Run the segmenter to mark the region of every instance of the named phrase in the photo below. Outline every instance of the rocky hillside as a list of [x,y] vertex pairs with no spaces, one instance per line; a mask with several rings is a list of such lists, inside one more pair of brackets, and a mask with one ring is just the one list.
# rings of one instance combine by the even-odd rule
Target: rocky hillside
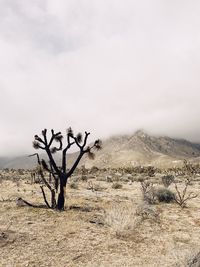
[[101,167],[105,166],[110,167],[131,166],[142,165],[152,165],[161,167],[170,166],[174,166],[182,163],[183,159],[194,159],[197,163],[200,156],[200,144],[196,144],[185,140],[178,139],[174,139],[167,137],[161,137],[151,136],[142,131],[137,131],[134,135],[115,136],[103,141],[103,150],[98,153],[94,162],[85,161],[86,166],[90,167],[94,164],[96,166]]
[[[138,131],[132,135],[123,135],[110,137],[109,139],[103,140],[103,149],[96,153],[96,157],[95,160],[89,160],[86,156],[80,164],[88,167],[96,166],[101,168],[106,167],[120,167],[124,166],[151,165],[162,167],[169,166],[174,166],[182,163],[183,159],[191,159],[196,162],[200,162],[199,158],[200,156],[200,144],[193,143],[185,140],[178,139],[174,139],[167,137],[162,137],[152,136],[142,131]],[[0,168],[34,168],[37,163],[35,158],[29,158],[26,156],[23,157],[9,158],[0,158]],[[76,152],[68,156],[68,161],[71,165],[76,156]],[[59,163],[60,158],[60,154],[56,155],[56,159]]]

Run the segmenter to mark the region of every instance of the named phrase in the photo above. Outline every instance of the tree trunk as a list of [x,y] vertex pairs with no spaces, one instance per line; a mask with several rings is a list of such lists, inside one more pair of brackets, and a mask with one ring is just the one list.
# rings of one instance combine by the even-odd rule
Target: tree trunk
[[51,191],[51,208],[54,209],[56,208],[56,194],[54,189],[52,190]]
[[61,211],[64,210],[65,201],[65,197],[66,187],[67,178],[62,176],[63,177],[59,177],[60,179],[60,191],[58,197],[57,205],[57,209]]

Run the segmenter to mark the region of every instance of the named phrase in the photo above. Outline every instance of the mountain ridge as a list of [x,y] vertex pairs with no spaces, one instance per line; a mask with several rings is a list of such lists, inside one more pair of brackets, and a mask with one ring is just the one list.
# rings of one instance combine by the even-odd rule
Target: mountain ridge
[[[150,135],[142,130],[137,130],[134,134],[120,135],[115,135],[103,140],[103,150],[96,152],[96,158],[92,161],[85,156],[80,162],[79,166],[84,165],[88,168],[95,166],[100,168],[109,167],[111,168],[142,165],[152,165],[158,167],[172,166],[181,164],[184,159],[188,159],[198,161],[198,156],[200,159],[200,144],[183,139],[172,138],[167,136],[160,136]],[[30,158],[27,156],[19,156],[21,157],[8,158],[0,157],[0,168],[18,168],[33,169],[37,164],[36,159]],[[75,159],[77,152],[68,154],[69,165],[71,165]],[[57,154],[55,157],[56,161],[59,162],[61,155]],[[40,156],[46,158],[46,155],[43,154]]]

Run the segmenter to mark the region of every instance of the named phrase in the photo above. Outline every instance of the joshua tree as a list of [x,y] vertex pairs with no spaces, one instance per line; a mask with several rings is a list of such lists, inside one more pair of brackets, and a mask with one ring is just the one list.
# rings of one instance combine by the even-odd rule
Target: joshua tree
[[[50,173],[54,179],[55,183],[55,189],[46,180],[42,171],[41,173],[41,177],[43,181],[48,188],[51,192],[52,198],[51,205],[48,204],[43,188],[41,187],[45,202],[49,208],[56,208],[63,211],[65,202],[65,192],[66,186],[68,179],[73,173],[78,165],[84,154],[87,154],[89,158],[94,159],[93,149],[100,150],[102,144],[100,140],[96,140],[92,145],[87,146],[88,137],[90,133],[86,131],[83,137],[81,133],[76,134],[75,136],[71,128],[68,128],[66,135],[66,141],[63,140],[63,136],[60,131],[56,133],[52,129],[50,138],[48,138],[47,133],[47,129],[43,129],[41,136],[35,135],[33,143],[33,147],[36,149],[40,149],[45,151],[48,157],[49,161],[48,163],[43,159],[40,161],[38,154],[33,154],[38,156],[38,164],[42,166],[44,170]],[[79,153],[75,161],[69,170],[67,167],[67,151],[74,145],[79,148]],[[62,153],[62,159],[61,166],[58,166],[53,156],[54,152],[55,153],[59,151]],[[57,201],[56,202],[55,195],[55,190],[59,192]]]

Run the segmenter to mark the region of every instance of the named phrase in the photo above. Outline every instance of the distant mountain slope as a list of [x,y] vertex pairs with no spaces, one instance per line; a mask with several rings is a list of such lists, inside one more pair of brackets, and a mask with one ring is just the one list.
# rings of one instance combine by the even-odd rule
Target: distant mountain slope
[[137,131],[132,137],[130,143],[136,145],[134,144],[138,144],[141,150],[143,148],[145,151],[161,153],[162,154],[173,157],[195,157],[200,156],[200,144],[193,143],[186,140],[180,139],[174,139],[167,137],[157,137],[148,135],[145,133],[141,131]]
[[5,166],[8,162],[12,161],[12,158],[4,157],[0,157],[0,169],[5,167]]
[[[24,155],[24,156],[9,158],[0,158],[0,169],[4,168],[23,169],[32,169],[36,167],[37,165],[37,158],[35,157],[28,157],[28,155]],[[69,155],[67,159],[68,161],[69,166],[72,165],[73,161],[75,160],[76,154],[77,153],[73,153]],[[59,153],[55,155],[55,159],[58,164],[61,160],[61,156]],[[40,158],[45,160],[48,161],[46,154],[40,154]]]
[[6,168],[21,169],[19,168],[26,169],[31,169],[35,167],[36,165],[36,159],[30,158],[27,156],[18,156],[20,157],[4,158],[0,158],[0,168]]
[[176,165],[182,162],[183,159],[191,159],[195,158],[200,157],[200,144],[193,143],[186,140],[178,139],[174,139],[167,137],[161,137],[151,136],[142,131],[137,131],[135,134],[131,135],[115,136],[108,139],[103,142],[103,150],[98,152],[94,162],[85,161],[86,167],[91,167],[92,164],[98,167],[104,167],[102,166],[110,167],[129,166],[144,165],[165,166],[169,166]]
[[[94,166],[101,168],[106,167],[120,167],[124,166],[151,165],[162,167],[176,165],[181,163],[183,159],[192,159],[199,163],[200,155],[200,144],[193,143],[186,140],[169,138],[170,137],[158,137],[149,135],[142,131],[138,131],[132,135],[120,135],[111,137],[103,141],[103,149],[97,152],[95,160],[89,160],[86,155],[82,160],[79,166],[84,164],[87,168]],[[24,156],[25,157],[7,158],[0,158],[0,168],[22,168],[29,169],[34,168],[37,164],[36,158],[31,158]],[[69,165],[72,164],[76,157],[76,152],[68,156]],[[59,162],[61,157],[59,154],[55,156],[57,161]],[[47,157],[42,154],[43,159]]]

